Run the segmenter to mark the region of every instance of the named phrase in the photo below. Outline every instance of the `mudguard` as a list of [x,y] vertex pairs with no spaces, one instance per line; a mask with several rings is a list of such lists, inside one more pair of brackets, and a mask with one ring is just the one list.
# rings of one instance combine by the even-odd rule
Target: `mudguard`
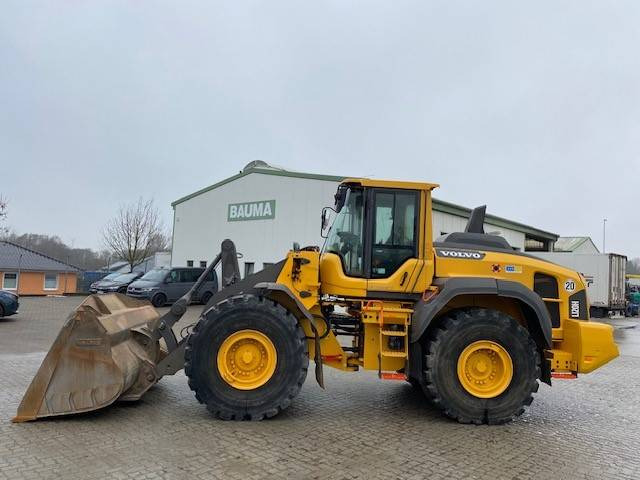
[[490,278],[459,277],[459,278],[440,279],[434,282],[434,285],[439,287],[439,293],[429,301],[421,300],[416,304],[412,319],[410,340],[413,344],[420,340],[437,314],[453,299],[461,295],[494,295],[516,299],[526,308],[530,310],[524,312],[526,316],[530,333],[540,349],[552,349],[552,323],[547,309],[540,296],[520,283]]
[[312,314],[308,310],[286,285],[273,282],[263,282],[255,285],[254,289],[260,295],[270,299],[278,303],[294,315],[299,320],[306,319],[309,323],[314,335],[315,349],[314,347],[315,354],[314,358],[315,366],[315,374],[317,382],[323,389],[324,387],[322,361],[320,342],[320,337],[315,325]]

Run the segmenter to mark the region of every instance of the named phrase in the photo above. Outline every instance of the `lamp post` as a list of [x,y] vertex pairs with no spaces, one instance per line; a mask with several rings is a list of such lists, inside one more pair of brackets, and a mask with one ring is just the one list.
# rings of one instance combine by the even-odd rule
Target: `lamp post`
[[605,217],[603,220],[603,248],[602,246],[603,252],[601,253],[606,253],[605,244],[606,246],[606,224],[607,220]]

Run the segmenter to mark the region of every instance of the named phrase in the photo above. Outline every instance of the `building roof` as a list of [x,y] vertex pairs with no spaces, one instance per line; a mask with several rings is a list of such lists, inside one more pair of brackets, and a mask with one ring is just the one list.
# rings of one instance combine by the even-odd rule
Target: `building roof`
[[588,242],[592,244],[594,249],[598,250],[590,237],[586,236],[574,236],[570,237],[559,237],[554,246],[554,251],[561,252],[573,252],[577,249],[584,244]]
[[71,265],[35,251],[7,241],[0,241],[0,271],[25,271],[68,272],[76,272],[80,269]]
[[[317,180],[321,180],[335,182],[339,182],[348,177],[314,174],[290,171],[275,167],[269,166],[266,162],[258,161],[253,161],[237,174],[221,181],[178,199],[171,204],[175,209],[175,206],[202,194],[215,189],[253,173],[278,176]],[[268,166],[264,168],[263,164]]]
[[[261,160],[249,162],[238,174],[178,199],[171,204],[174,209],[177,205],[200,195],[253,173],[266,175],[338,182],[353,177],[315,174],[291,171],[278,167],[272,166]],[[485,218],[486,223],[496,226],[520,232],[535,238],[540,239],[555,241],[559,238],[557,234],[539,229],[534,227],[493,215],[487,214]],[[433,210],[468,218],[472,209],[458,205],[433,198],[432,200]]]

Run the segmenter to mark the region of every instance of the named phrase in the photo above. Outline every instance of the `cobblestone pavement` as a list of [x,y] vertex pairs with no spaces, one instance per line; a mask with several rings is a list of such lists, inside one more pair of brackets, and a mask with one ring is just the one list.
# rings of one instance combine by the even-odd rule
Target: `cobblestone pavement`
[[[182,373],[164,379],[136,404],[120,404],[100,411],[74,417],[20,424],[9,423],[25,390],[67,314],[82,300],[77,297],[65,298],[23,298],[20,315],[0,320],[0,479],[62,478],[71,479],[239,478],[338,479],[402,478],[573,479],[640,479],[640,393],[638,375],[640,370],[639,331],[631,324],[616,331],[624,354],[603,369],[573,381],[556,381],[553,388],[542,385],[531,408],[513,423],[503,426],[465,426],[445,419],[406,383],[378,381],[375,374],[363,372],[351,374],[325,370],[326,391],[319,388],[310,375],[300,395],[286,412],[263,423],[214,421],[193,396]],[[194,320],[202,307],[194,307],[188,314]]]

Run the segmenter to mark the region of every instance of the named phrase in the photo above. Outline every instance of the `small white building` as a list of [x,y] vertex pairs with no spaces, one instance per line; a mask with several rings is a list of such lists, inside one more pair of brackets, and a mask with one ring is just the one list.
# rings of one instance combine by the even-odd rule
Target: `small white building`
[[559,237],[554,246],[554,251],[557,252],[571,253],[590,254],[596,254],[600,253],[598,249],[591,238],[587,236],[580,236],[576,237]]
[[[242,274],[246,275],[282,259],[295,241],[302,246],[313,245],[321,246],[323,242],[320,232],[320,217],[323,206],[333,206],[335,190],[344,177],[295,172],[273,167],[261,161],[253,161],[236,175],[172,202],[174,214],[171,266],[203,266],[219,252],[221,242],[226,238],[233,240],[242,257],[239,261]],[[551,251],[558,235],[500,217],[486,215],[485,232],[500,234],[516,249],[522,251]],[[433,203],[434,238],[456,231],[463,231],[471,209],[435,199]]]

